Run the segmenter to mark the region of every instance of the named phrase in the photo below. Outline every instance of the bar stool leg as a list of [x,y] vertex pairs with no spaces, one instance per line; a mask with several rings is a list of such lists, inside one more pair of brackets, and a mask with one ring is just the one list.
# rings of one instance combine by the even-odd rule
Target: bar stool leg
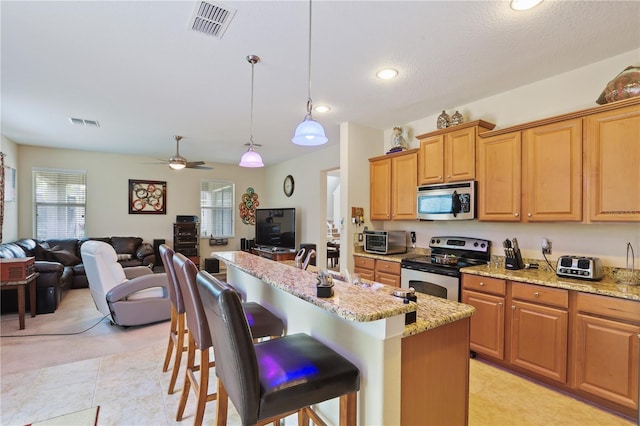
[[218,380],[217,394],[216,419],[216,426],[226,426],[227,421],[228,409],[228,395],[226,390],[221,380]]
[[169,340],[165,357],[163,365],[162,372],[167,372],[170,361],[174,347],[174,336],[177,331],[177,313],[175,307],[171,304],[171,310],[170,331]]
[[190,389],[191,383],[189,376],[190,371],[195,367],[195,342],[191,333],[188,333],[188,345],[185,378],[181,396],[176,416],[176,421],[181,421],[183,417],[185,407],[187,402]]
[[185,350],[185,335],[187,332],[185,325],[185,314],[178,314],[177,323],[177,329],[175,339],[175,345],[176,351],[173,368],[168,390],[168,394],[173,394],[175,390],[175,386],[180,368],[181,362],[182,354]]

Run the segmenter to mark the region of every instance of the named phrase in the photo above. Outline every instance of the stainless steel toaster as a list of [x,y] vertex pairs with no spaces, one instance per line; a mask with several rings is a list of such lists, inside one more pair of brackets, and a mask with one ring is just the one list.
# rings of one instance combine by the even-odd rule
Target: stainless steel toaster
[[559,276],[564,276],[574,278],[590,280],[600,280],[603,276],[603,269],[601,260],[596,257],[566,256],[561,256],[558,260],[556,268],[556,274]]

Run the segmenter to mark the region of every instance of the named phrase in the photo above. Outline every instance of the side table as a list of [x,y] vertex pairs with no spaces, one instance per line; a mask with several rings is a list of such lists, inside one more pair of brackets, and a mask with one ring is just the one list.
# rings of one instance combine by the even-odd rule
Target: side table
[[36,278],[40,275],[36,271],[22,280],[18,280],[0,281],[0,291],[17,289],[18,297],[19,330],[25,329],[25,287],[29,284],[30,302],[30,309],[31,317],[36,317]]

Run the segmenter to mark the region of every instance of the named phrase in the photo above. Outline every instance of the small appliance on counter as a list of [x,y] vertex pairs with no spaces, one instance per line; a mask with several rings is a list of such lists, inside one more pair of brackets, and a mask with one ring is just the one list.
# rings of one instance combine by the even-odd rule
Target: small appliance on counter
[[522,258],[517,239],[513,238],[512,240],[506,239],[503,243],[504,250],[505,254],[505,269],[514,270],[519,270],[524,268],[525,266]]
[[568,255],[559,257],[556,267],[556,274],[559,276],[563,276],[573,278],[589,280],[600,280],[603,276],[603,269],[601,260],[596,257],[585,257]]
[[387,255],[388,254],[406,253],[407,249],[407,235],[406,231],[365,230],[363,233],[364,239],[364,251],[368,253]]

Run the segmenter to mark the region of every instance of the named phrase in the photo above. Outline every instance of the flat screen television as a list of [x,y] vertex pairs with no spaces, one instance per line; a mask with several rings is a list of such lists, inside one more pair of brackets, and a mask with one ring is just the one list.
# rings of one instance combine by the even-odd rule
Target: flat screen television
[[295,208],[265,209],[260,208],[255,210],[255,245],[260,246],[273,247],[285,249],[296,249],[296,213]]

